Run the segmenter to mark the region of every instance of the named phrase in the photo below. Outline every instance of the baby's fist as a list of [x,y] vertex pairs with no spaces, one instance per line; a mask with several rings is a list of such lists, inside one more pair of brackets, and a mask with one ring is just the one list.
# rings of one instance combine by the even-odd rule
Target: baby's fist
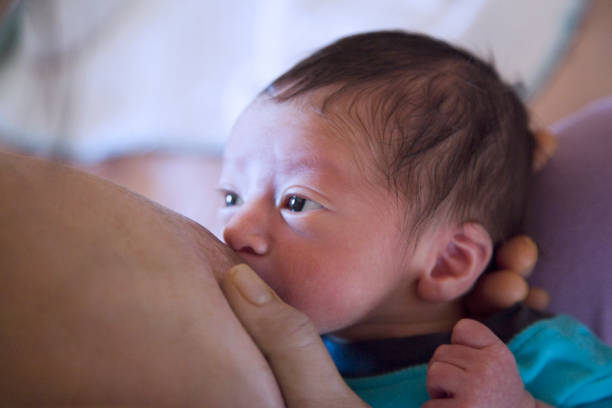
[[451,338],[451,344],[439,346],[429,363],[427,375],[427,387],[432,400],[424,404],[425,408],[446,407],[535,407],[535,400],[525,389],[519,374],[514,357],[508,347],[492,332],[484,325],[474,320],[464,319],[455,324]]

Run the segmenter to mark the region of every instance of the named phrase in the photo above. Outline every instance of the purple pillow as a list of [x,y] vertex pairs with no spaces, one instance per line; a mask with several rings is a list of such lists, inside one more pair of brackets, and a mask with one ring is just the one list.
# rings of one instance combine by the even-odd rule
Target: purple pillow
[[608,343],[612,344],[612,110],[612,97],[596,102],[580,112],[556,124],[551,130],[558,136],[558,149],[544,169],[536,175],[528,207],[526,229],[539,245],[540,259],[530,280],[532,284],[546,288],[552,296],[550,308],[551,312],[569,314],[586,324]]

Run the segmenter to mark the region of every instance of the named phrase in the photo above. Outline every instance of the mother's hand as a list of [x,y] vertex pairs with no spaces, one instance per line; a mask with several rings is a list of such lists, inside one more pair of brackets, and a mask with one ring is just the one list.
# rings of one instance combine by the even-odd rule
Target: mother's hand
[[307,407],[368,407],[345,383],[336,368],[315,327],[305,315],[283,302],[258,276],[252,269],[244,264],[233,267],[222,279],[222,288],[234,311],[264,355],[274,372],[286,404],[288,408]]
[[471,292],[466,297],[466,306],[471,317],[485,317],[495,312],[509,307],[518,302],[523,302],[528,306],[537,310],[543,310],[548,306],[549,298],[548,293],[539,288],[530,286],[526,279],[534,268],[538,257],[538,248],[532,239],[524,234],[508,240],[496,251],[495,264],[496,270],[482,275]]
[[[521,235],[512,238],[505,242],[496,252],[495,264],[496,270],[491,273],[481,276],[474,288],[468,295],[466,299],[466,305],[471,316],[487,316],[496,311],[509,307],[515,303],[522,302],[534,309],[544,311],[550,302],[549,294],[543,289],[530,286],[526,279],[530,274],[536,264],[538,256],[538,249],[534,241],[529,236]],[[536,143],[533,160],[533,169],[536,173],[543,167],[556,150],[557,144],[556,137],[545,129],[539,129],[533,133]]]

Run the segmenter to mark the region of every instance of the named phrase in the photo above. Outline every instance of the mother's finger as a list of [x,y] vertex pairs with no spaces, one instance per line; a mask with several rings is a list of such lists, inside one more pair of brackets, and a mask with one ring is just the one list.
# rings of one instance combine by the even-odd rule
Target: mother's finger
[[286,403],[291,408],[300,407],[343,406],[351,407],[366,406],[346,384],[338,372],[315,327],[305,315],[283,302],[247,265],[242,264],[234,267],[222,279],[222,288],[235,313],[265,356],[275,375]]
[[538,256],[538,247],[531,237],[524,235],[520,235],[512,238],[505,242],[496,252],[496,267],[503,270],[511,270],[527,278],[537,262]]

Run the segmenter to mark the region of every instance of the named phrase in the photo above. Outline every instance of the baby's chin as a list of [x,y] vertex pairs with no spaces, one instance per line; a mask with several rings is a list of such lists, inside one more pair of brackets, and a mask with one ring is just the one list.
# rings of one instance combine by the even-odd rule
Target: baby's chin
[[284,299],[288,304],[304,313],[314,325],[320,335],[334,334],[335,333],[340,332],[352,326],[354,321],[354,316],[352,315],[348,316],[344,313],[337,311],[332,307],[324,307],[320,304],[313,305],[311,302],[304,302],[304,300],[298,300],[289,298],[288,299]]

